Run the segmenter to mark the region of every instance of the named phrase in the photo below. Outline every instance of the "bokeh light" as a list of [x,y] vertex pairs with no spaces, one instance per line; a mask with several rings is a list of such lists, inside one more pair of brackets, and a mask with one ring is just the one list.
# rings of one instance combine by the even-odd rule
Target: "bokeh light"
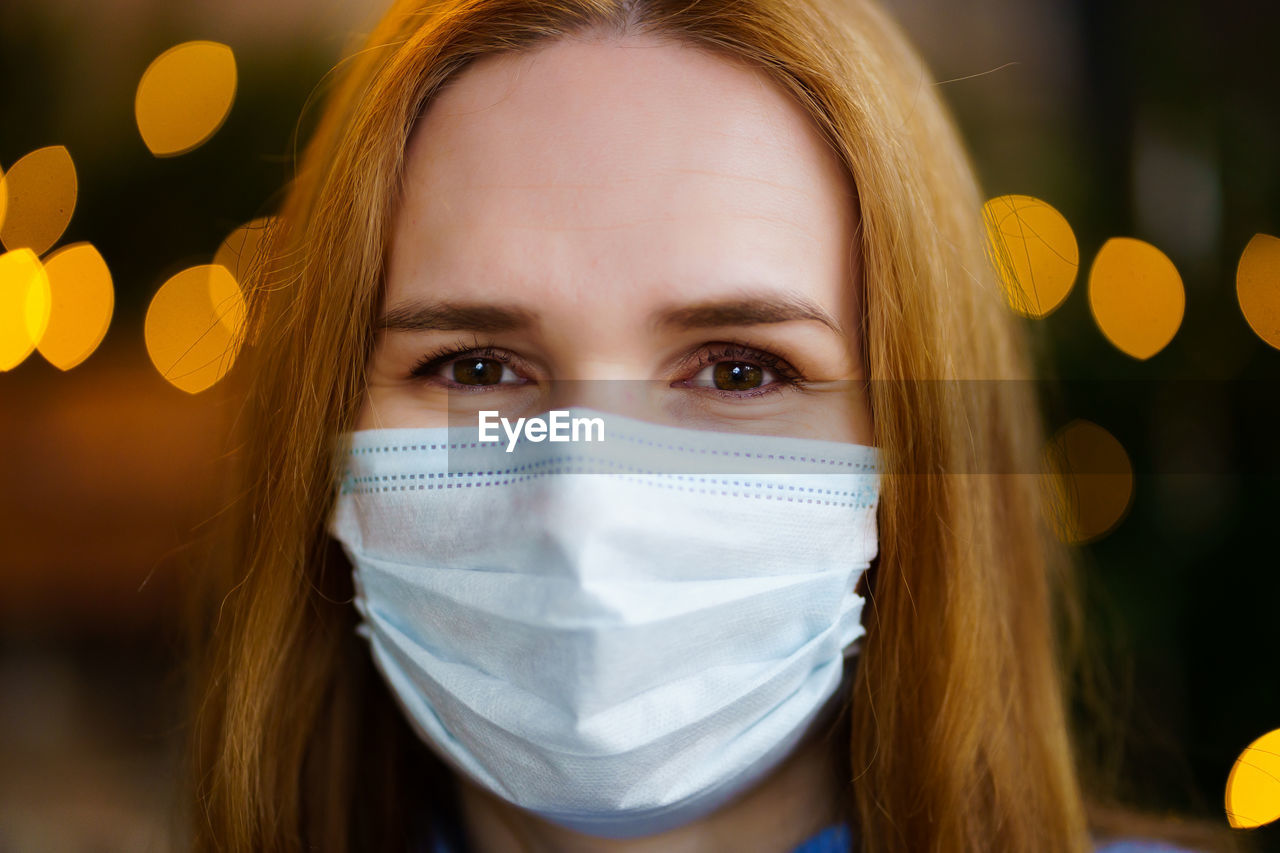
[[1280,728],[1257,739],[1242,752],[1233,765],[1227,780],[1225,795],[1225,808],[1230,825],[1237,828],[1254,828],[1280,819]]
[[1007,300],[1014,310],[1027,317],[1042,318],[1054,311],[1070,293],[1078,274],[1079,252],[1074,232],[1065,217],[1045,201],[1026,195],[1005,195],[989,199],[982,208],[987,230],[989,255],[1000,274]]
[[225,44],[209,41],[191,41],[174,46],[153,60],[141,77],[135,99],[135,117],[141,137],[150,151],[158,157],[178,156],[200,146],[220,128],[228,115],[235,97],[237,82],[236,62],[231,48]]
[[265,239],[275,221],[274,217],[260,217],[240,226],[231,232],[220,245],[215,255],[213,262],[227,268],[243,287],[257,260]]
[[111,320],[114,304],[114,290],[110,271],[100,253],[90,243],[82,242],[62,247],[45,259],[44,264],[51,292],[51,309],[48,325],[37,346],[43,357],[61,370],[69,370],[90,356],[103,338]]
[[1104,428],[1089,421],[1076,419],[1059,429],[1046,445],[1043,456],[1045,475],[1042,481],[1050,523],[1061,542],[1079,544],[1098,539],[1111,531],[1123,520],[1131,506],[1134,493],[1133,471],[1128,455],[1118,440]]
[[8,196],[7,185],[7,179],[4,170],[0,167],[0,233],[3,233],[3,226],[7,209]]
[[0,370],[11,370],[23,361],[34,349],[39,342],[47,326],[50,312],[50,288],[44,267],[35,253],[31,249],[23,248],[9,251],[0,256]]
[[167,280],[152,298],[145,320],[144,333],[147,349],[152,362],[163,377],[177,388],[193,394],[206,389],[218,381],[233,364],[241,340],[246,310],[243,294],[230,271],[222,265],[210,264],[187,268]]
[[1089,275],[1088,292],[1090,308],[1097,326],[1112,344],[1134,358],[1144,360],[1156,354],[1171,341],[1181,324],[1185,309],[1185,291],[1181,277],[1171,260],[1155,246],[1134,238],[1118,237],[1107,240],[1095,258]]
[[16,161],[5,176],[7,191],[7,207],[0,233],[0,240],[8,250],[28,248],[40,256],[57,242],[70,222],[77,200],[77,178],[74,163],[66,147],[58,145],[36,149]]
[[1280,349],[1280,239],[1266,234],[1257,234],[1251,240],[1242,254],[1237,269],[1237,298],[1242,312],[1251,329],[1264,341],[1273,347]]

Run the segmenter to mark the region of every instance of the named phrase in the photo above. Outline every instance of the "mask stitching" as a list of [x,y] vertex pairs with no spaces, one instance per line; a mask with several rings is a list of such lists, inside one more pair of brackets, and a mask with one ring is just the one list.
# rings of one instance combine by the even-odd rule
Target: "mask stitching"
[[[728,451],[705,448],[696,448],[655,442],[615,433],[609,441],[617,439],[655,449],[668,450],[691,454],[774,461],[791,461],[839,466],[870,470],[878,467],[877,463],[858,460],[845,460],[816,456],[804,456],[754,453],[742,451]],[[488,442],[456,442],[447,444],[386,445],[352,448],[346,452],[350,456],[382,453],[445,450],[452,451],[477,450],[494,450],[501,446]],[[850,445],[854,447],[861,447],[877,456],[879,449],[868,445]]]
[[[554,474],[577,474],[620,473],[616,471],[603,472],[594,469],[604,466],[622,469],[625,474],[644,476],[668,476],[680,480],[693,480],[696,476],[697,482],[744,488],[785,490],[851,497],[856,492],[852,491],[769,483],[759,480],[729,479],[722,475],[701,476],[658,471],[638,467],[607,459],[562,457],[555,459],[541,460],[513,467],[474,471],[353,475],[349,470],[345,481],[349,484],[374,483],[402,480],[438,479],[444,480],[519,475],[533,469],[555,466],[550,470],[535,473],[539,476]],[[514,480],[509,479],[501,482],[519,482],[527,477]],[[857,492],[865,492],[867,487],[861,485]],[[798,476],[783,473],[773,476]],[[482,485],[500,485],[496,482]]]
[[[738,485],[744,491],[732,491],[725,489],[707,489],[629,478],[629,483],[692,493],[771,500],[794,503],[861,508],[870,508],[876,505],[874,499],[864,504],[813,498],[795,497],[758,491],[746,491],[773,488],[767,484],[753,483],[740,484],[723,481],[721,485]],[[547,471],[500,480],[476,482],[433,484],[427,483],[396,485],[371,486],[344,490],[342,495],[429,490],[437,490],[490,487],[529,481],[565,471]],[[852,498],[855,493],[811,488],[789,487],[789,490],[818,494],[827,494]],[[720,481],[711,480],[712,485]]]
[[[625,473],[642,475],[687,477],[692,475],[639,467],[614,460],[589,457],[574,457],[567,454],[552,458],[539,460],[515,466],[473,471],[424,472],[416,474],[370,474],[355,476],[349,468],[345,475],[354,482],[370,482],[408,478],[417,479],[442,479],[509,475],[554,465],[557,472],[585,474],[602,473],[620,473],[616,471],[598,471],[593,468],[606,467],[621,469]],[[756,476],[808,476],[819,472],[762,472]],[[728,480],[729,474],[709,474],[715,481],[740,485],[739,480]]]

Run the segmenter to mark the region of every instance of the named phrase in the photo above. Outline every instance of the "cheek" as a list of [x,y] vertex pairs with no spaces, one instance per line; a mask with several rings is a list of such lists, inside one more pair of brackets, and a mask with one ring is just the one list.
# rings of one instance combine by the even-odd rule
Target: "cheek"
[[381,385],[370,382],[365,389],[353,430],[400,428],[438,428],[450,425],[448,412],[437,405],[430,404],[406,385]]
[[851,387],[852,383],[841,382],[828,389],[810,390],[802,402],[796,405],[794,409],[798,431],[794,435],[825,440],[859,444],[872,444],[872,433],[867,396],[864,389]]
[[[846,369],[843,374],[847,381],[840,383],[839,393],[832,392],[831,399],[824,401],[821,411],[834,440],[867,445],[875,444],[869,387],[861,351],[861,336],[856,334],[847,348]],[[856,316],[846,328],[857,329]]]
[[828,404],[822,414],[829,422],[824,425],[829,432],[831,440],[867,445],[874,444],[869,400],[865,388],[858,387],[846,390]]
[[424,408],[422,399],[413,380],[408,375],[413,363],[413,352],[402,343],[386,343],[380,341],[376,345],[366,368],[362,385],[362,395],[353,429],[362,429],[441,426],[446,424],[436,422],[432,412]]

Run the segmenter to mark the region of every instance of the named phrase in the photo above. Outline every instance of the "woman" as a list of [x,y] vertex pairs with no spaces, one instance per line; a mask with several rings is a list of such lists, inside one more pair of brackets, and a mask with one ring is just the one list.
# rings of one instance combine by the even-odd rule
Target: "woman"
[[[1035,472],[1043,433],[1024,390],[1029,356],[984,255],[979,195],[960,143],[918,60],[880,11],[864,1],[398,2],[347,67],[307,150],[264,266],[251,289],[242,496],[233,516],[229,566],[214,592],[194,746],[197,846],[202,849],[753,850],[1090,850],[1093,842],[1071,749],[1052,625],[1068,608],[1064,561],[1042,523]],[[600,420],[614,441],[572,452],[510,432],[518,463],[477,441],[481,412],[522,424],[551,408]],[[820,496],[819,507],[748,500],[789,482]],[[830,473],[747,461],[799,457],[855,471],[828,489]],[[641,472],[665,492],[635,490],[621,473]],[[741,469],[699,467],[728,447]],[[747,481],[741,492],[681,485]],[[688,572],[707,587],[686,597]]]

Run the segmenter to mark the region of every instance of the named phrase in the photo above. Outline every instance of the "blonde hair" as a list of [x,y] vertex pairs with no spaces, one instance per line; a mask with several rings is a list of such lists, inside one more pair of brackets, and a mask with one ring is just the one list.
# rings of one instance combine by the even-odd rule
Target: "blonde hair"
[[[412,831],[407,814],[442,795],[417,788],[426,756],[403,723],[354,632],[350,567],[323,530],[337,482],[331,450],[358,410],[382,284],[383,260],[410,131],[435,91],[477,56],[525,49],[575,32],[644,33],[697,46],[759,66],[799,101],[846,167],[859,200],[863,325],[876,442],[888,459],[879,513],[881,551],[870,577],[865,638],[849,702],[849,809],[863,850],[1084,850],[1090,841],[1070,747],[1053,626],[1067,564],[1043,522],[1036,476],[1043,431],[1027,387],[1030,354],[985,253],[979,191],[958,134],[918,57],[879,8],[862,0],[404,0],[395,3],[358,53],[345,63],[289,191],[264,265],[249,287],[249,332],[232,390],[246,401],[236,448],[241,476],[207,618],[195,627],[204,640],[192,756],[195,848],[335,851],[401,847]],[[982,380],[982,394],[958,380]]]

